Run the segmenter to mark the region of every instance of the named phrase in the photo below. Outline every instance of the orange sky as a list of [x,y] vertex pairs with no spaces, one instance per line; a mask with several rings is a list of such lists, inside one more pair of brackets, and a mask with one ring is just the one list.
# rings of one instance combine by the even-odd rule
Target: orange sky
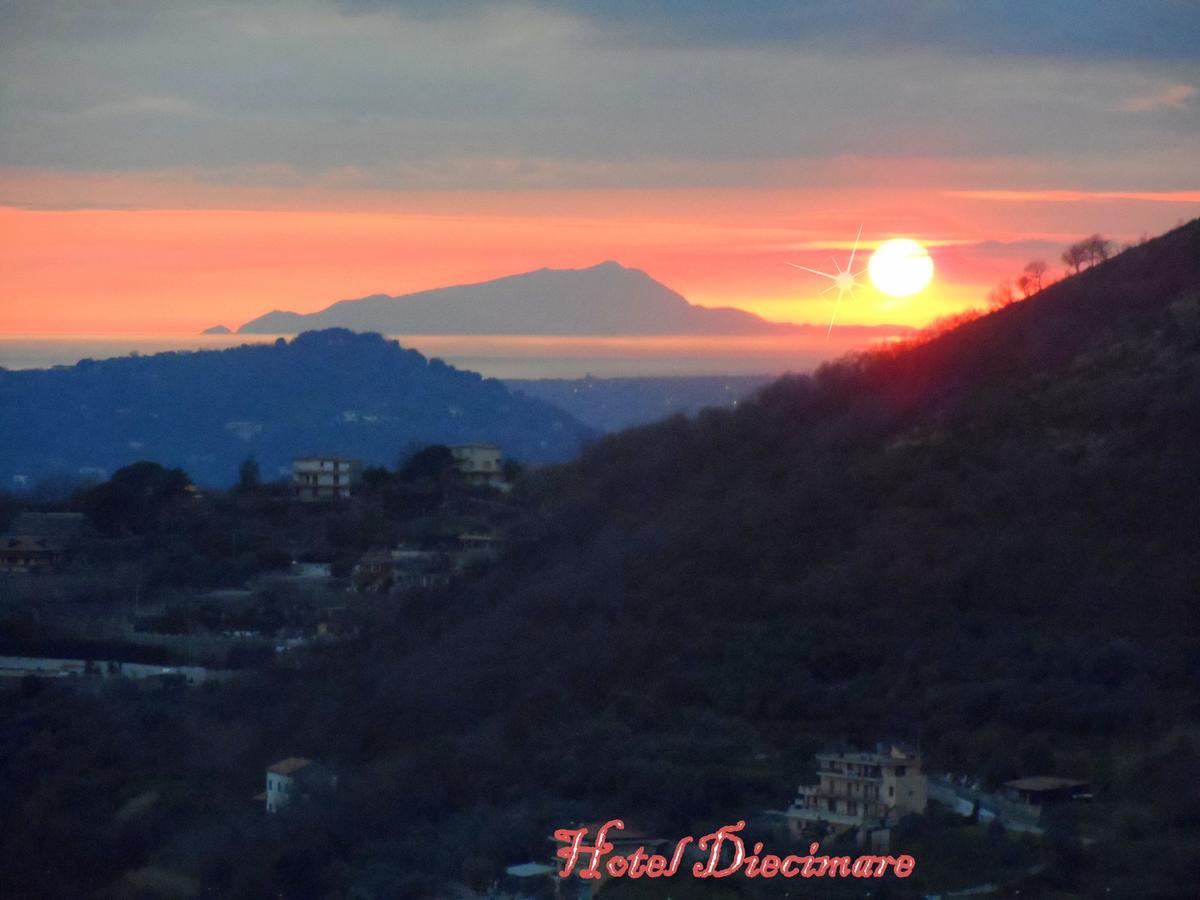
[[[409,291],[491,278],[542,267],[584,267],[609,258],[644,270],[699,304],[737,306],[780,321],[824,321],[829,309],[817,296],[821,281],[784,265],[790,261],[828,270],[862,222],[864,245],[902,234],[927,243],[937,268],[931,288],[908,300],[892,300],[869,288],[844,307],[838,320],[847,323],[900,323],[916,325],[979,303],[992,283],[1039,255],[1057,268],[1056,249],[1086,231],[1107,229],[1117,239],[1165,229],[1200,208],[1200,192],[1133,197],[1027,191],[1018,198],[980,192],[888,187],[773,190],[762,188],[407,193],[217,188],[133,176],[71,177],[23,173],[14,180],[32,206],[53,206],[57,197],[86,195],[102,208],[126,200],[138,209],[0,208],[0,299],[3,334],[189,333],[219,323],[234,327],[273,308],[312,312],[342,298]],[[181,199],[191,208],[169,208]]]
[[980,303],[995,282],[1040,257],[1057,273],[1062,247],[1096,231],[1120,242],[1163,231],[1200,213],[1200,88],[1192,4],[1149,4],[1131,30],[1122,4],[901,3],[885,0],[840,4],[761,0],[742,9],[722,2],[598,3],[575,0],[393,0],[259,0],[145,0],[115,4],[78,0],[8,0],[0,12],[0,334],[188,334],[218,323],[234,327],[275,308],[313,312],[341,299],[467,283],[545,267],[586,267],[609,259],[644,270],[698,304],[738,306],[777,320],[827,323],[822,281],[785,263],[828,269],[861,225],[867,246],[902,235],[928,245],[937,270],[930,288],[907,301],[887,300],[868,288],[840,309],[839,322],[920,324]]

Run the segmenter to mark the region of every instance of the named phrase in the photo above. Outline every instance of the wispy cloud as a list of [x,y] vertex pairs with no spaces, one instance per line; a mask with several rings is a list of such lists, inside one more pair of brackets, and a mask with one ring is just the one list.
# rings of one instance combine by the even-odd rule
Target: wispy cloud
[[1200,190],[1164,191],[1092,191],[1070,190],[969,190],[945,192],[948,196],[967,199],[1028,203],[1033,202],[1062,203],[1101,202],[1125,200],[1158,203],[1200,203]]
[[139,95],[123,99],[99,102],[85,109],[82,114],[89,116],[138,116],[142,115],[175,117],[180,116],[197,116],[203,113],[202,108],[196,103],[181,97],[157,95]]
[[1165,86],[1160,90],[1152,93],[1131,98],[1120,104],[1119,109],[1126,112],[1146,112],[1164,109],[1179,109],[1187,107],[1197,95],[1197,89],[1189,84],[1178,83]]

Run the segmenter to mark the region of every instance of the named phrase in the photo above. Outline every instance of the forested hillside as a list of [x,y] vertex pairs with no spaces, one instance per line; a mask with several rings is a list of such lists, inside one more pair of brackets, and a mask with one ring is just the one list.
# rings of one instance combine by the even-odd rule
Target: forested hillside
[[210,487],[231,485],[240,462],[253,455],[269,480],[287,472],[293,457],[311,452],[358,456],[368,465],[391,465],[404,450],[432,443],[492,442],[511,456],[532,461],[560,461],[571,457],[592,431],[543,401],[513,394],[498,381],[452,367],[376,335],[329,329],[266,345],[245,345],[220,351],[178,352],[95,361],[43,370],[0,371],[0,480],[9,485],[19,475],[30,485],[47,476],[102,476],[143,458],[186,469],[199,485]]

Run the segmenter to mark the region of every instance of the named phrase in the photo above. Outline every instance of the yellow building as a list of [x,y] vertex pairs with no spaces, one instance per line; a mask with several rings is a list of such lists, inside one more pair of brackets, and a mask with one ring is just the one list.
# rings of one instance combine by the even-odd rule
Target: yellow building
[[874,752],[821,753],[816,755],[818,784],[801,786],[795,800],[786,814],[792,836],[800,838],[809,826],[819,822],[838,832],[856,828],[878,828],[892,823],[908,813],[924,813],[927,802],[927,779],[922,771],[920,754],[912,748],[897,742],[878,744]]

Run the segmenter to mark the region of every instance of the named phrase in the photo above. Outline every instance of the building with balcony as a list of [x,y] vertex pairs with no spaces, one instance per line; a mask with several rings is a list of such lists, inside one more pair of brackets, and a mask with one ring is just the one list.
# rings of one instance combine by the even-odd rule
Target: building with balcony
[[473,443],[450,448],[458,471],[465,481],[473,485],[485,485],[503,489],[508,486],[503,474],[503,456],[501,450],[496,445],[481,443]]
[[358,459],[330,456],[307,456],[294,459],[292,466],[292,487],[294,495],[302,501],[320,501],[346,499],[351,495],[353,486],[357,483],[361,469]]
[[927,778],[922,771],[919,751],[898,742],[879,743],[874,752],[820,753],[816,755],[818,783],[800,786],[796,799],[786,813],[792,836],[798,839],[812,826],[821,823],[835,833],[857,828],[861,832],[884,828],[908,813],[924,813],[927,801]]

